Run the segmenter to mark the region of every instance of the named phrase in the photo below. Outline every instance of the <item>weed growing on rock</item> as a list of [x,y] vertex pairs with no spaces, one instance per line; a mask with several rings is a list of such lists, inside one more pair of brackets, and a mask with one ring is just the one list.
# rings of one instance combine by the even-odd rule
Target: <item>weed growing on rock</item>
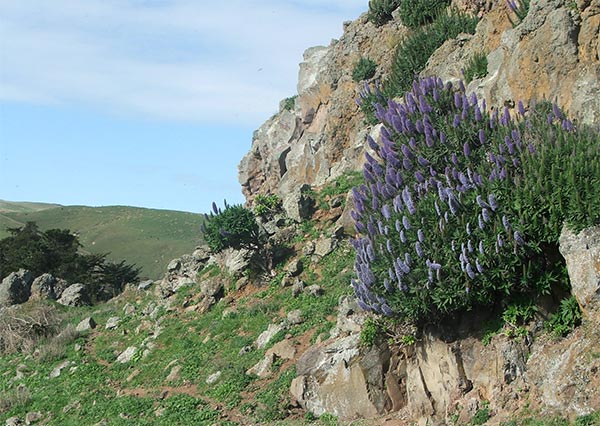
[[352,73],[352,77],[355,82],[358,82],[371,79],[375,74],[377,67],[377,65],[372,59],[362,57],[357,63],[354,68]]
[[487,74],[487,70],[488,62],[486,54],[483,52],[478,52],[471,58],[468,64],[466,69],[464,70],[464,74],[465,82],[468,83],[477,78],[482,78]]
[[517,26],[517,25],[523,21],[527,15],[529,11],[530,5],[530,0],[505,0],[510,10],[515,16],[517,20],[513,20],[509,15],[509,19],[513,27]]
[[401,0],[369,0],[369,7],[368,18],[370,22],[377,26],[380,26],[386,23],[392,19],[392,12],[397,9],[401,2]]
[[399,9],[399,15],[403,24],[410,28],[416,28],[432,22],[451,2],[447,0],[420,0],[406,1],[401,2]]

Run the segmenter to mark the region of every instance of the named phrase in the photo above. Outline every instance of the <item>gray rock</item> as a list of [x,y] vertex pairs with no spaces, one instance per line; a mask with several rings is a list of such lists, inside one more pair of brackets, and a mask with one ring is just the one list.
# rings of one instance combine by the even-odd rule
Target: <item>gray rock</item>
[[199,284],[200,288],[200,291],[203,296],[210,297],[215,297],[223,292],[223,283],[220,277],[212,277],[214,278],[209,278],[203,281]]
[[90,298],[86,288],[83,284],[78,283],[72,285],[68,287],[62,292],[61,297],[56,301],[59,303],[66,306],[79,306],[90,305]]
[[287,360],[295,358],[297,351],[293,343],[289,339],[285,339],[277,343],[265,353],[266,356],[272,355],[276,358]]
[[180,375],[182,368],[180,365],[176,365],[174,366],[173,366],[169,374],[166,379],[167,382],[175,382],[179,380],[180,379]]
[[311,217],[313,212],[314,200],[308,194],[308,190],[310,190],[310,186],[305,184],[295,189],[285,196],[282,205],[288,217],[297,222],[300,222]]
[[272,373],[272,366],[275,359],[274,354],[270,354],[265,356],[265,357],[252,367],[246,371],[246,375],[255,375],[261,378],[269,377]]
[[312,255],[315,251],[315,245],[314,241],[308,241],[304,246],[302,250],[303,255],[308,256]]
[[132,315],[135,313],[136,307],[132,304],[130,303],[128,303],[123,307],[123,311],[125,315]]
[[222,371],[218,371],[208,376],[205,382],[206,384],[211,385],[217,382],[221,376],[222,375]]
[[5,306],[9,306],[26,302],[29,298],[31,294],[31,287],[33,280],[33,276],[29,271],[22,269],[12,273],[5,277],[0,284],[0,307]]
[[22,420],[18,417],[16,416],[14,416],[7,419],[5,425],[8,426],[19,426],[23,424]]
[[53,369],[51,373],[49,374],[49,378],[55,378],[60,376],[63,369],[64,369],[72,365],[72,362],[68,360],[65,360]]
[[295,325],[300,324],[304,322],[304,319],[302,315],[302,311],[300,310],[293,310],[287,313],[287,320],[291,325]]
[[91,317],[88,317],[84,319],[76,326],[76,331],[80,332],[84,332],[89,331],[95,328],[97,324],[96,324],[95,320]]
[[296,280],[292,288],[292,293],[293,297],[296,297],[300,295],[303,291],[305,287],[305,283],[301,280]]
[[116,361],[123,364],[130,362],[132,360],[138,349],[134,346],[130,346],[118,356]]
[[41,420],[43,416],[41,412],[29,412],[26,414],[25,421],[26,425],[28,425],[36,423]]
[[288,263],[285,268],[285,270],[289,276],[293,277],[297,276],[301,274],[303,270],[303,265],[301,260],[299,259],[294,259]]
[[48,273],[45,273],[38,277],[34,280],[31,286],[31,297],[38,299],[45,299],[56,300],[57,296],[55,291],[55,287],[57,280],[54,276]]
[[315,248],[314,254],[321,257],[324,257],[332,252],[336,248],[337,244],[337,240],[328,236],[327,238],[323,238],[317,241]]
[[331,332],[331,337],[337,337],[341,335],[345,335],[355,333],[360,333],[367,317],[367,313],[360,308],[354,296],[342,296],[340,298],[337,319],[335,328]]
[[244,355],[251,352],[253,350],[252,346],[243,346],[245,347],[241,348],[238,354],[240,356]]
[[149,289],[154,283],[154,281],[152,280],[147,280],[140,282],[137,287],[138,290],[140,290],[144,291]]
[[121,321],[120,317],[113,316],[115,317],[110,317],[107,321],[105,327],[106,330],[112,330],[116,329],[119,325]]
[[321,296],[324,292],[323,288],[320,286],[316,284],[309,286],[304,289],[305,292],[312,296]]
[[575,234],[567,228],[563,227],[559,242],[559,250],[565,259],[571,285],[571,291],[577,300],[585,317],[595,323],[600,323],[600,225],[582,230],[579,234]]
[[262,332],[258,337],[255,344],[258,349],[263,349],[276,334],[284,329],[279,325],[274,324],[270,324],[266,331]]

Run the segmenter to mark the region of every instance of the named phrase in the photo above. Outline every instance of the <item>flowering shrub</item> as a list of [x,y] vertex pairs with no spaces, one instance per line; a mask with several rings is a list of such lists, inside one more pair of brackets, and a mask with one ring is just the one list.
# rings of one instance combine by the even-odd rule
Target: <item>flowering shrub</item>
[[245,248],[254,250],[260,247],[260,239],[259,228],[253,212],[240,205],[229,205],[225,202],[225,210],[218,208],[214,202],[212,205],[212,211],[209,215],[205,215],[205,221],[202,226],[202,230],[205,241],[213,252],[218,252],[231,247],[235,249]]
[[[509,110],[487,112],[485,102],[480,103],[474,94],[467,97],[463,83],[458,88],[434,78],[416,80],[401,104],[390,100],[385,106],[375,104],[376,116],[383,124],[380,144],[369,138],[369,145],[375,155],[367,154],[364,169],[365,184],[354,189],[355,209],[352,213],[359,236],[354,240],[357,278],[352,284],[362,308],[389,316],[398,316],[418,321],[493,303],[500,298],[518,293],[534,295],[548,291],[553,284],[564,277],[562,264],[557,268],[554,260],[543,252],[537,242],[541,240],[557,243],[557,231],[546,239],[536,234],[542,223],[551,223],[558,229],[567,216],[553,205],[556,214],[548,214],[544,200],[526,194],[535,193],[534,179],[524,176],[533,166],[526,164],[546,149],[539,146],[564,146],[559,142],[537,139],[541,132],[549,137],[574,141],[573,125],[555,107],[543,121],[539,109],[533,108],[529,114],[519,102],[519,120],[513,119]],[[600,155],[597,143],[582,143],[589,158],[592,183],[600,180]],[[583,197],[582,192],[589,189],[591,193],[583,198],[600,197],[600,186],[580,185],[576,176],[568,176],[573,182],[570,197]],[[580,203],[579,215],[590,221],[588,204]],[[534,174],[537,185],[543,185],[544,178]],[[535,208],[542,212],[536,218]]]

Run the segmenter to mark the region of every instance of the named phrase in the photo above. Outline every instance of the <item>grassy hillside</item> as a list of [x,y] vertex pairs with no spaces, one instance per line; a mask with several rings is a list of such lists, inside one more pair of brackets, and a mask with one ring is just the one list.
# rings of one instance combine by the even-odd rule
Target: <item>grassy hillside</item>
[[0,209],[7,205],[13,210],[8,212],[0,212],[0,238],[7,236],[6,227],[20,226],[28,221],[36,221],[42,230],[54,228],[69,229],[79,235],[80,241],[86,251],[97,253],[110,253],[109,258],[116,261],[125,260],[129,263],[134,263],[142,267],[142,277],[159,278],[164,274],[166,266],[171,259],[192,251],[199,242],[200,236],[199,226],[202,219],[202,215],[184,212],[148,209],[121,206],[99,207],[69,206],[53,206],[41,210],[33,208],[38,204],[28,203],[11,203],[1,202]]
[[0,213],[13,213],[22,212],[20,213],[38,211],[52,208],[61,207],[57,204],[22,202],[15,202],[0,200]]

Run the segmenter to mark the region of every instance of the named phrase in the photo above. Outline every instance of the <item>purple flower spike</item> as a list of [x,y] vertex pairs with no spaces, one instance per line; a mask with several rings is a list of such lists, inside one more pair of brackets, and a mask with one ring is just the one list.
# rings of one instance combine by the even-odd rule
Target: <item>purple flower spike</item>
[[503,247],[504,243],[504,242],[500,234],[497,235],[497,239],[496,243],[498,246],[499,247]]
[[510,223],[508,219],[504,214],[502,217],[502,222],[505,229],[507,233],[510,233],[511,229],[511,227]]
[[470,263],[467,263],[465,269],[466,272],[470,279],[474,279],[475,277],[475,272],[474,272]]
[[424,256],[424,253],[420,242],[417,241],[415,244],[415,250],[418,256],[421,258]]
[[472,232],[471,233],[470,223],[467,223],[466,225],[466,229],[467,235],[469,235],[470,236]]
[[406,230],[410,230],[411,229],[411,225],[407,217],[405,216],[403,216],[402,221],[403,225]]
[[478,133],[478,135],[479,141],[481,145],[484,145],[486,141],[484,129],[480,129]]
[[423,242],[424,240],[424,234],[422,230],[423,229],[418,229],[417,234],[419,242]]
[[463,148],[464,155],[467,157],[469,157],[471,153],[471,149],[468,142],[465,142]]
[[475,120],[476,122],[480,122],[482,119],[482,114],[480,109],[476,105],[475,110]]
[[476,200],[477,204],[482,208],[489,208],[490,206],[482,199],[481,195],[477,195]]
[[416,180],[420,183],[422,183],[426,180],[420,171],[416,171],[418,172],[415,172],[415,176]]
[[482,218],[481,214],[479,214],[478,217],[478,225],[481,230],[484,230],[485,228],[485,224]]
[[424,167],[428,166],[430,164],[429,161],[421,156],[419,156],[418,159],[419,164]]
[[483,267],[480,263],[478,259],[476,259],[475,262],[477,271],[480,273],[482,273],[484,272],[484,268]]
[[407,239],[406,240],[406,235],[404,230],[403,228],[400,232],[400,239],[402,243],[406,243]]
[[219,210],[215,202],[212,202],[212,210],[214,213],[215,214],[219,214]]
[[493,193],[488,195],[488,201],[490,208],[491,206],[492,211],[496,211],[498,207],[498,205],[497,200],[494,194]]
[[515,241],[518,245],[523,246],[525,243],[521,234],[517,231],[515,231],[513,236],[514,236]]
[[382,207],[381,212],[382,214],[388,221],[391,217],[391,213],[390,208],[388,204],[386,204]]
[[518,110],[520,115],[523,116],[525,115],[525,109],[522,101],[520,99],[518,102]]
[[489,222],[490,220],[490,213],[488,209],[487,208],[483,208],[481,213],[483,218],[485,222]]
[[453,125],[454,129],[455,128],[459,127],[460,123],[460,117],[458,114],[454,116]]
[[484,247],[483,242],[484,241],[480,241],[479,244],[478,248],[480,253],[480,254],[485,255]]

